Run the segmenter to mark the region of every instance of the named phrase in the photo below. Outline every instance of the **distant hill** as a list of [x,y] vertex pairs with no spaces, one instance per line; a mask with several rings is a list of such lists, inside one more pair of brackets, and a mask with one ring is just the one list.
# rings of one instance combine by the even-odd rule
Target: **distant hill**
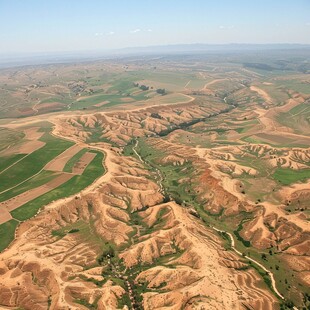
[[33,53],[17,53],[8,55],[0,53],[0,68],[4,68],[11,67],[29,65],[61,63],[66,63],[97,60],[111,58],[117,58],[126,56],[157,55],[170,55],[212,53],[229,53],[263,51],[279,51],[310,50],[310,44],[239,44],[235,43],[231,44],[198,44],[187,44],[165,45],[155,46],[133,47],[118,49],[110,49],[94,51],[71,51],[63,52]]
[[306,44],[239,44],[235,43],[229,44],[184,44],[168,45],[154,46],[138,47],[126,48],[117,50],[117,52],[126,54],[127,53],[173,53],[194,52],[231,51],[245,51],[268,50],[284,50],[305,49],[310,49],[310,45]]

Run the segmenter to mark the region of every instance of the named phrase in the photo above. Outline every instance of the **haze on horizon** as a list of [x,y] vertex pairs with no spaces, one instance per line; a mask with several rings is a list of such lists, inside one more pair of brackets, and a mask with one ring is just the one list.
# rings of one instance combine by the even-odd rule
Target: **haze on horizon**
[[295,43],[310,44],[310,0],[275,0],[271,2],[266,0],[252,1],[238,0],[234,1],[224,0],[215,1],[197,0],[193,1],[177,0],[168,1],[160,0],[131,1],[119,0],[111,2],[95,0],[91,1],[63,1],[59,0],[49,1],[30,0],[26,1],[16,0],[17,1],[0,0],[0,54],[46,52],[76,51],[98,51],[131,47],[158,45],[202,43],[211,44],[244,43],[257,43],[261,44],[278,43]]

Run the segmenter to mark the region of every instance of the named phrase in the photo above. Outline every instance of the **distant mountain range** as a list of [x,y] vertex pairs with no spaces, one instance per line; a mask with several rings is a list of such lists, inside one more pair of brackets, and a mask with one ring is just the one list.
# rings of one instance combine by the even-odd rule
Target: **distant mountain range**
[[247,44],[240,44],[236,43],[228,44],[186,44],[166,45],[156,46],[136,47],[126,48],[117,50],[118,52],[126,54],[131,53],[172,53],[195,52],[223,51],[244,51],[267,50],[282,50],[297,49],[310,48],[310,44]]
[[229,44],[198,44],[186,44],[164,45],[156,46],[132,47],[119,49],[95,51],[79,51],[66,52],[26,53],[0,54],[0,68],[28,65],[60,63],[68,63],[78,61],[87,61],[130,56],[151,55],[169,55],[186,53],[189,54],[217,52],[221,53],[254,51],[299,50],[306,49],[310,51],[310,44],[239,44],[235,43]]

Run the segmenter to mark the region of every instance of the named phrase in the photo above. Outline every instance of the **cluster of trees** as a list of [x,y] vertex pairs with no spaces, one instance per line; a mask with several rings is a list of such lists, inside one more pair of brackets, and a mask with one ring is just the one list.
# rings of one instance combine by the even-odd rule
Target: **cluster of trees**
[[157,93],[163,95],[167,94],[166,93],[165,89],[160,89],[160,88],[156,90]]
[[149,90],[149,86],[143,85],[141,85],[140,88],[142,91],[146,91]]
[[143,85],[139,85],[139,83],[133,83],[134,87],[138,87],[142,90],[145,91],[149,90],[149,86]]
[[280,304],[280,310],[293,309],[294,309],[294,303],[291,301],[287,300]]
[[157,113],[153,113],[155,112],[151,113],[151,117],[154,118],[158,119],[162,119],[162,117]]
[[[143,91],[148,91],[149,89],[153,89],[153,87],[150,87],[146,85],[139,85],[139,83],[133,83],[134,87],[138,87]],[[156,93],[163,95],[167,94],[166,93],[166,90],[163,88],[158,88],[157,90],[156,88]]]
[[97,259],[98,264],[101,265],[102,265],[106,257],[107,258],[111,258],[115,257],[115,252],[111,245],[109,245],[109,247],[107,249],[103,250],[103,252]]

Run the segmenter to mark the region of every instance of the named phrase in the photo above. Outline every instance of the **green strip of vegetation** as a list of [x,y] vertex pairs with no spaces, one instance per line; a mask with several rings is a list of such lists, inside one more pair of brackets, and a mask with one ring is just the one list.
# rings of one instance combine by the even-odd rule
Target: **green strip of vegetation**
[[74,302],[83,306],[87,308],[88,309],[97,309],[97,303],[98,301],[91,304],[85,299],[75,299]]
[[[260,274],[266,284],[273,293],[275,293],[273,289],[271,279],[269,275],[260,267],[256,264],[251,262],[250,260],[249,262],[251,266],[252,267]],[[275,296],[277,296],[276,293]]]
[[262,140],[256,139],[258,138],[254,138],[251,136],[247,136],[249,137],[244,137],[240,139],[240,140],[251,143],[256,144],[260,144],[264,143],[266,144],[273,145],[273,144],[265,142]]
[[64,172],[68,172],[71,173],[74,166],[79,160],[82,156],[84,154],[89,150],[85,148],[81,150],[71,158],[70,159],[66,164],[63,170]]
[[273,174],[273,178],[279,182],[284,185],[289,185],[293,183],[300,182],[306,182],[306,180],[310,178],[310,169],[295,170],[291,169],[283,168],[277,168]]
[[[19,160],[27,154],[17,154],[9,156],[1,157],[0,166],[0,172],[12,165],[17,161]],[[0,133],[1,135],[1,131]]]
[[0,225],[0,251],[3,251],[14,239],[16,227],[18,226],[18,221],[17,221],[13,219],[9,221]]
[[100,94],[91,96],[88,98],[83,99],[78,101],[76,101],[72,104],[71,109],[77,110],[78,109],[86,109],[90,107],[95,109],[95,105],[106,101],[110,101],[109,102],[98,108],[102,109],[116,105],[129,103],[122,100],[124,98],[130,97],[131,98],[135,101],[139,101],[147,99],[146,95],[150,92],[145,92],[135,95],[131,95],[130,92],[124,94],[120,90],[118,94]]
[[251,245],[250,241],[246,240],[241,237],[240,232],[242,229],[242,223],[241,223],[237,226],[239,227],[235,230],[234,231],[235,236],[237,237],[238,241],[241,241],[245,247],[250,247]]
[[45,184],[55,178],[56,176],[55,172],[42,170],[43,171],[33,178],[26,182],[4,193],[0,195],[0,202],[7,200],[21,194],[26,191],[37,187],[43,185],[41,184]]

